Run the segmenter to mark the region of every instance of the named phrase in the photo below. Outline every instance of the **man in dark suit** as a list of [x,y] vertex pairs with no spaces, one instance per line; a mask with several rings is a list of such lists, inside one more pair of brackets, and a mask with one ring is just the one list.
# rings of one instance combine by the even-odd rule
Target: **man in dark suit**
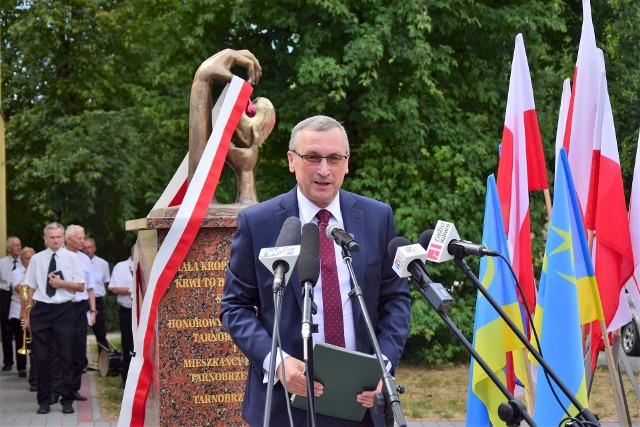
[[[345,130],[339,122],[326,116],[315,116],[301,122],[292,131],[288,154],[289,170],[296,175],[297,186],[287,193],[245,209],[238,216],[238,228],[232,243],[231,255],[222,302],[221,319],[234,341],[251,362],[243,403],[243,418],[252,426],[262,425],[267,389],[267,381],[271,355],[271,334],[275,315],[273,301],[273,273],[259,262],[258,256],[260,249],[274,246],[283,223],[291,216],[300,218],[302,223],[317,222],[324,215],[355,236],[362,249],[353,253],[353,267],[382,352],[389,360],[389,369],[393,373],[402,353],[409,330],[410,310],[410,293],[407,282],[392,271],[392,260],[387,251],[388,242],[397,235],[391,208],[386,204],[342,190],[343,177],[348,173],[349,145]],[[290,393],[307,396],[303,357],[301,288],[295,268],[284,293],[280,324],[284,360],[277,358],[271,417],[271,426],[290,425],[282,382],[284,377]],[[348,296],[352,286],[348,270],[341,259],[339,245],[330,244],[337,257],[338,314],[332,311],[333,304],[323,290],[333,281],[323,268],[314,292],[314,300],[319,310],[312,320],[319,325],[319,332],[312,335],[314,341],[334,342],[335,318],[339,319],[338,345],[370,354],[374,353],[358,301]],[[369,409],[360,423],[318,415],[317,426],[383,425],[383,418]],[[363,392],[353,398],[368,408],[373,407],[373,395],[382,388],[380,384],[377,390]],[[293,425],[306,425],[306,411],[292,408]],[[314,393],[317,397],[323,393],[322,384],[314,382]]]

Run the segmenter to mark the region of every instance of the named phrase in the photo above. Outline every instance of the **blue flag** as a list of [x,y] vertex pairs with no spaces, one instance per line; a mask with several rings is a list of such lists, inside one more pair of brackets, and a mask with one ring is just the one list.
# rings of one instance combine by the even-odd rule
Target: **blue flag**
[[[506,365],[506,353],[524,348],[524,344],[519,341],[517,337],[482,294],[478,291],[475,314],[473,344],[475,349],[501,381],[506,384],[504,369]],[[468,426],[505,425],[498,417],[498,406],[508,400],[474,359],[471,360],[466,420]],[[490,294],[503,309],[519,329],[523,332],[523,325],[519,301],[516,291],[514,278],[505,262],[499,258],[483,257],[480,262],[480,281]],[[495,179],[491,174],[487,180],[487,190],[483,231],[483,245],[501,253],[509,260],[508,246]],[[516,366],[516,375],[524,377],[524,368]]]
[[[544,259],[534,323],[539,335],[542,356],[571,392],[584,407],[588,406],[587,392],[584,367],[581,324],[595,318],[592,291],[595,285],[595,279],[580,210],[565,150],[561,149],[556,171],[553,206]],[[538,425],[558,425],[564,417],[577,415],[576,409],[553,381],[548,382],[539,367],[535,401],[534,420]],[[562,404],[558,403],[551,390],[552,385]]]

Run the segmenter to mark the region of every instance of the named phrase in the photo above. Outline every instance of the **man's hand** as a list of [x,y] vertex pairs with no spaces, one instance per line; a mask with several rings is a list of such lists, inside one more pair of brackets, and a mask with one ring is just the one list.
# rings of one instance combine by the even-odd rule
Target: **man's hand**
[[58,289],[63,288],[65,281],[61,279],[59,275],[55,274],[50,274],[49,277],[49,283],[53,288]]
[[374,395],[382,391],[382,380],[380,380],[376,389],[372,391],[365,391],[357,395],[356,398],[357,402],[361,403],[365,408],[372,408],[373,404]]
[[[307,378],[305,374],[305,367],[304,362],[293,357],[286,357],[277,369],[276,375],[282,382],[283,380],[282,372],[284,364],[284,372],[285,370],[287,388],[290,394],[291,393],[302,396],[307,396],[307,386],[306,384]],[[314,396],[319,397],[323,392],[323,386],[321,383],[314,381]]]

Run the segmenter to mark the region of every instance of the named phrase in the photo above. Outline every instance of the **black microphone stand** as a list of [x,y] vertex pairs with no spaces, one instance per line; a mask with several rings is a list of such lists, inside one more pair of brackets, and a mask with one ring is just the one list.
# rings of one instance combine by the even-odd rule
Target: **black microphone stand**
[[353,285],[353,287],[349,294],[350,297],[357,297],[375,353],[380,366],[384,388],[384,394],[386,401],[385,408],[391,408],[391,413],[387,410],[385,414],[385,426],[392,427],[394,419],[399,427],[406,427],[407,424],[401,409],[398,393],[393,378],[386,368],[375,332],[366,308],[362,291],[357,282],[355,274],[352,265],[352,258],[348,249],[345,245],[341,245],[342,249],[342,257],[349,271]]
[[440,317],[481,367],[504,396],[508,399],[508,403],[503,403],[499,406],[498,413],[499,417],[510,427],[519,426],[521,421],[525,420],[531,427],[536,425],[526,410],[523,403],[515,398],[475,349],[444,311],[448,308],[451,302],[451,298],[447,291],[438,283],[432,283],[426,289],[412,277],[411,281],[414,285],[414,287],[433,308]]
[[317,313],[317,307],[313,300],[313,288],[314,284],[310,281],[305,281],[303,287],[303,312],[302,327],[303,349],[303,360],[305,364],[305,372],[307,380],[307,426],[315,426],[315,404],[314,388],[313,384],[314,380],[313,359],[313,344],[312,333],[317,331],[317,325],[313,324],[312,319],[312,315]]
[[467,277],[469,277],[478,290],[482,293],[500,316],[538,362],[544,370],[560,388],[562,392],[578,410],[577,418],[590,424],[587,425],[599,426],[600,422],[588,408],[584,408],[575,396],[571,392],[547,363],[539,352],[535,349],[524,335],[516,326],[474,274],[469,266],[461,256],[454,256],[454,261]]
[[283,281],[279,286],[274,286],[273,289],[274,307],[275,313],[272,333],[271,356],[268,377],[267,393],[265,405],[265,409],[263,423],[264,427],[269,427],[271,414],[273,391],[274,387],[273,386],[275,374],[275,368],[277,356],[277,350],[279,346],[279,329],[280,315],[284,290],[287,283]]

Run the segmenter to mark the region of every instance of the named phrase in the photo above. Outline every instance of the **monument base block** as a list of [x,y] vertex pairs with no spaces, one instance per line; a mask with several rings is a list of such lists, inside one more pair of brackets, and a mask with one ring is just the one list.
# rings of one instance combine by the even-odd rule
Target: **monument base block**
[[[249,362],[233,342],[219,320],[220,306],[225,281],[226,269],[230,256],[231,240],[237,226],[237,214],[245,205],[211,205],[199,231],[185,258],[157,308],[156,338],[148,351],[155,361],[154,375],[147,403],[146,425],[211,425],[242,426],[246,425],[241,418],[241,408]],[[154,209],[147,218],[127,221],[127,230],[138,232],[138,243],[142,293],[146,291],[148,274],[156,254],[175,219],[178,208]]]

